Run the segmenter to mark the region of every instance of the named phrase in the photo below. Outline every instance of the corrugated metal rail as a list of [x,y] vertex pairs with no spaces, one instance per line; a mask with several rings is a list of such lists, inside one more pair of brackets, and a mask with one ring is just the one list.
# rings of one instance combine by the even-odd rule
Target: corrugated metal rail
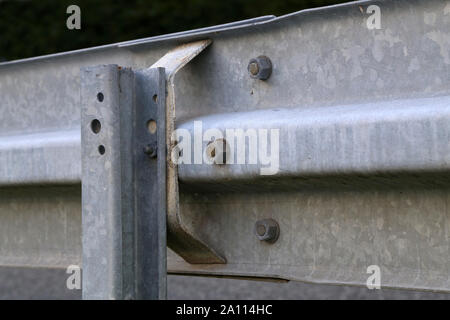
[[[395,1],[362,1],[303,11],[277,18],[269,16],[226,25],[0,64],[0,265],[64,267],[81,263],[82,251],[81,193],[82,167],[82,83],[80,69],[100,65],[116,65],[136,71],[149,68],[168,52],[181,45],[207,39],[211,44],[184,66],[170,82],[175,113],[169,116],[176,130],[194,135],[200,123],[203,129],[236,129],[248,134],[245,147],[249,150],[252,139],[248,130],[278,130],[279,158],[274,171],[263,171],[276,163],[216,164],[180,164],[172,181],[174,206],[168,225],[179,225],[183,233],[214,252],[202,263],[189,259],[203,250],[201,246],[184,248],[169,240],[177,254],[168,249],[168,272],[180,274],[286,279],[320,283],[366,285],[368,266],[380,266],[382,287],[450,291],[450,2],[439,0],[399,0]],[[275,242],[262,241],[255,233],[256,222],[277,221],[279,234]],[[263,80],[250,76],[249,71],[257,73],[248,62],[261,56],[268,57],[272,64],[270,78]],[[377,5],[381,12],[381,29],[367,28],[367,7]],[[201,141],[199,146],[209,150],[209,141]]]

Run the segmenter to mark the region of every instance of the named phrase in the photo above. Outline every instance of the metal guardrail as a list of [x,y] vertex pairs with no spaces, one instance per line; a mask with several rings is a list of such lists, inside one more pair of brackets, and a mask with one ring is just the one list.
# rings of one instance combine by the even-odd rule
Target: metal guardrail
[[[168,271],[174,273],[242,277],[262,277],[324,283],[366,285],[368,265],[380,266],[383,287],[450,291],[449,203],[450,167],[450,71],[450,5],[446,0],[363,1],[304,11],[277,18],[267,17],[219,27],[0,64],[1,111],[0,124],[0,265],[65,266],[81,263],[81,127],[80,68],[98,65],[115,64],[135,70],[148,68],[179,44],[210,38],[213,43],[179,72],[173,84],[176,101],[176,128],[193,134],[197,122],[205,129],[279,129],[279,165],[275,174],[261,175],[262,164],[182,164],[178,165],[179,209],[186,232],[207,244],[226,260],[225,264],[190,264],[172,251],[168,250]],[[260,240],[254,233],[255,223],[268,218],[278,221],[280,234],[275,244]],[[262,55],[270,58],[273,67],[271,77],[264,81],[250,77],[247,69],[249,61]],[[374,4],[381,9],[381,29],[367,29],[367,7]]]

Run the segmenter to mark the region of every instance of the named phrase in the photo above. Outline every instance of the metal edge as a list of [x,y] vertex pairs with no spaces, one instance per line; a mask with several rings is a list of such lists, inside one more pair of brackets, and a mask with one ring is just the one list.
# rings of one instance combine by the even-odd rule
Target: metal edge
[[360,0],[356,1],[315,8],[305,9],[278,17],[271,15],[265,16],[214,26],[157,36],[121,42],[117,43],[58,53],[28,58],[9,61],[0,63],[0,68],[26,63],[38,62],[42,62],[46,60],[69,56],[78,54],[91,53],[108,49],[117,48],[122,48],[131,49],[150,44],[161,43],[168,41],[179,40],[177,41],[195,40],[193,38],[206,37],[225,32],[242,30],[287,20],[296,17],[316,12],[332,10],[337,8],[374,3],[386,2],[389,0]]

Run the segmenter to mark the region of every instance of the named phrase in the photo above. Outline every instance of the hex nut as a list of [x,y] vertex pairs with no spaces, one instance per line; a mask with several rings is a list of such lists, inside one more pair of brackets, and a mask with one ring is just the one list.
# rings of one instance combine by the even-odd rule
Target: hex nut
[[261,220],[258,220],[255,224],[255,234],[260,241],[265,241],[271,243],[272,243],[276,242],[279,236],[280,232],[280,228],[278,223],[273,219],[265,219]]
[[259,56],[256,58],[254,58],[249,61],[248,68],[249,73],[252,78],[262,80],[266,80],[271,76],[272,70],[272,65],[271,61],[268,57],[264,56]]

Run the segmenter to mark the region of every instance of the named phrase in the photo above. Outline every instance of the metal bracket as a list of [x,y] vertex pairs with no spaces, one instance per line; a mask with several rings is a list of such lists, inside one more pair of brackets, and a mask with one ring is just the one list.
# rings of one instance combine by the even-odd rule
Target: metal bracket
[[113,65],[104,65],[83,69],[81,75],[82,127],[82,198],[83,266],[83,299],[162,299],[166,297],[166,179],[165,173],[166,159],[165,144],[165,79],[164,68],[155,68],[136,72]]
[[216,251],[207,244],[191,233],[183,223],[183,216],[179,209],[178,171],[176,163],[173,163],[170,156],[175,145],[171,138],[175,127],[175,90],[174,79],[177,72],[206,48],[211,44],[211,40],[203,40],[181,45],[170,51],[154,64],[151,68],[161,67],[165,68],[167,87],[166,112],[166,136],[168,156],[167,173],[167,218],[168,246],[174,251],[188,262],[192,264],[209,264],[226,263],[225,258],[221,257]]

